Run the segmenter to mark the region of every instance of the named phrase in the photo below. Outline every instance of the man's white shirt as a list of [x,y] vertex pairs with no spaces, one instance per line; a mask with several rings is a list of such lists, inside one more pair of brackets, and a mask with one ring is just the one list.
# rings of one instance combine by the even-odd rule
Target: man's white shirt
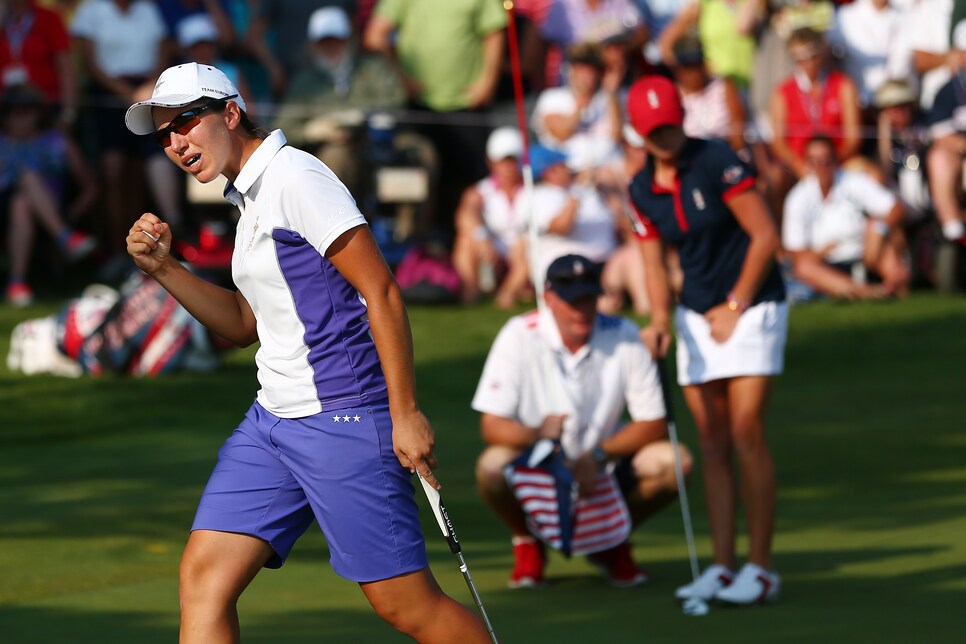
[[864,173],[840,169],[827,198],[823,196],[818,180],[814,175],[808,175],[796,184],[786,197],[782,226],[782,243],[788,251],[812,250],[817,251],[834,244],[824,257],[828,261],[834,263],[846,263],[860,260],[865,247],[866,217],[885,218],[896,203],[896,196]]
[[567,414],[561,441],[567,457],[575,458],[617,432],[625,409],[633,421],[658,420],[666,415],[656,366],[639,337],[637,326],[628,320],[599,314],[589,343],[573,354],[565,348],[551,312],[532,312],[510,318],[500,331],[491,348],[472,405],[473,410],[515,420],[528,427],[537,428],[548,414]]

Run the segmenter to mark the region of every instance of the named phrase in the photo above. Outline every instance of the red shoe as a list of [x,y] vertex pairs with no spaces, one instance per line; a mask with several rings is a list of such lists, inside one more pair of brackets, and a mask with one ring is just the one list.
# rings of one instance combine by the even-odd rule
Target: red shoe
[[68,260],[72,262],[80,261],[89,255],[96,248],[97,244],[96,239],[89,235],[76,231],[72,231],[63,243],[63,247]]
[[14,282],[9,284],[6,290],[6,300],[11,306],[18,307],[26,307],[33,303],[33,292],[24,282]]
[[631,555],[631,548],[629,542],[625,542],[613,548],[592,554],[587,556],[588,562],[600,569],[609,583],[616,587],[632,587],[646,583],[649,578],[647,571],[639,567],[634,561]]
[[507,585],[512,589],[521,588],[531,588],[541,586],[545,583],[543,574],[546,563],[546,557],[543,544],[531,537],[514,537],[513,542],[513,551],[515,564]]

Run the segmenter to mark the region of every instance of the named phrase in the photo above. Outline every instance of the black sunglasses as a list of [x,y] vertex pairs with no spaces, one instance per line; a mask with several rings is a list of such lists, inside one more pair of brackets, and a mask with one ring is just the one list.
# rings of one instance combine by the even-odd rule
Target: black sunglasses
[[164,149],[171,145],[171,133],[175,132],[182,136],[187,134],[200,123],[201,115],[208,109],[219,107],[223,109],[227,101],[237,97],[237,94],[210,101],[200,106],[192,108],[176,116],[165,126],[151,133],[153,140]]

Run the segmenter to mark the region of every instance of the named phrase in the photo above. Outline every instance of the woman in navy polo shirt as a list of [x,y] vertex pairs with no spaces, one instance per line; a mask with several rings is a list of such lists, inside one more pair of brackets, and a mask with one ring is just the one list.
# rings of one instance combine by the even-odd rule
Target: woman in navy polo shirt
[[[641,335],[656,358],[666,355],[670,339],[671,294],[664,262],[664,244],[676,246],[685,280],[675,312],[678,380],[699,431],[715,562],[695,581],[676,590],[679,600],[694,596],[736,604],[748,604],[777,600],[781,581],[772,567],[771,554],[776,488],[774,465],[764,437],[764,419],[773,377],[782,371],[787,322],[784,285],[773,257],[780,244],[776,226],[748,168],[725,143],[686,138],[682,128],[684,114],[681,100],[671,80],[651,75],[634,84],[628,94],[628,116],[631,124],[643,137],[649,160],[631,182],[630,195],[639,216],[638,235],[642,242],[653,314]],[[732,463],[733,452],[738,456],[749,537],[748,563],[735,575],[735,530],[736,484]]]
[[255,358],[261,388],[244,419],[224,443],[197,510],[180,570],[181,642],[228,642],[240,639],[236,600],[262,567],[279,568],[297,539],[316,518],[326,536],[335,573],[358,583],[377,613],[400,631],[421,642],[490,641],[481,619],[441,592],[428,566],[410,472],[417,470],[436,487],[433,430],[416,403],[411,332],[400,291],[348,190],[317,158],[288,146],[281,130],[267,133],[252,125],[236,87],[215,67],[189,63],[167,69],[159,78],[151,98],[129,107],[125,121],[134,134],[153,136],[172,162],[203,184],[226,176],[225,196],[240,209],[231,272],[238,291],[220,288],[193,275],[171,256],[171,226],[146,212],[130,228],[126,245],[137,266],[165,287],[189,312],[216,333],[241,347],[260,342]]

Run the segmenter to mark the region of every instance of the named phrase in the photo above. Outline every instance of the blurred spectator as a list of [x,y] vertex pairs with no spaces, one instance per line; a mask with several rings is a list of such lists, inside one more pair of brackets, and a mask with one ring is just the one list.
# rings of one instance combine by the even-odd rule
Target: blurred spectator
[[674,47],[680,39],[696,33],[702,44],[711,73],[715,76],[732,80],[742,92],[747,90],[753,67],[755,43],[751,36],[738,33],[737,12],[748,0],[694,0],[683,8],[665,28],[659,39],[659,45],[664,64],[670,66],[675,64]]
[[[604,277],[603,281],[604,293],[597,304],[600,310],[612,313],[619,311],[623,302],[624,287],[637,279],[643,284],[643,261],[635,244],[621,248],[619,234],[624,213],[616,213],[596,186],[586,180],[576,181],[570,168],[566,154],[535,143],[529,151],[535,179],[538,183],[534,190],[532,208],[539,235],[536,250],[531,252],[531,260],[534,264],[530,274],[543,276],[554,259],[569,254],[581,255],[603,266]],[[646,300],[634,302],[636,308],[647,309]],[[636,264],[633,259],[642,259]]]
[[86,0],[37,0],[38,6],[54,11],[59,15],[65,24],[70,24],[74,14],[79,5]]
[[833,54],[842,59],[843,69],[856,83],[860,105],[864,108],[872,108],[874,93],[888,78],[909,78],[912,73],[912,55],[908,29],[909,15],[893,6],[890,0],[857,0],[838,11],[828,37]]
[[950,47],[951,16],[955,0],[919,0],[912,11],[908,28],[914,69],[921,76],[920,95],[920,106],[927,111],[931,108],[937,92],[949,79],[951,74],[947,64]]
[[956,24],[953,37],[953,60],[958,68],[956,73],[938,92],[929,115],[930,132],[933,142],[928,154],[928,174],[931,193],[944,238],[951,242],[966,243],[966,227],[964,221],[962,204],[963,184],[963,166],[966,155],[966,19]]
[[[504,48],[504,29],[507,23],[506,13],[501,3],[488,0],[452,0],[442,3],[431,0],[380,0],[366,30],[364,41],[366,48],[383,53],[399,74],[406,89],[411,109],[429,112],[421,132],[432,141],[438,152],[440,161],[439,192],[435,215],[454,213],[463,190],[486,173],[484,159],[488,129],[484,127],[484,112],[494,98],[499,78]],[[453,221],[434,222],[452,231]]]
[[648,40],[644,48],[645,59],[653,66],[658,66],[664,64],[659,45],[659,40],[665,28],[681,10],[689,4],[691,0],[635,0],[635,4],[641,11],[648,34]]
[[547,54],[545,66],[547,85],[551,87],[566,83],[562,62],[565,54],[572,46],[585,43],[602,44],[607,41],[620,42],[626,55],[640,55],[648,34],[643,15],[633,0],[553,0],[546,15],[538,27],[541,39],[553,46]]
[[925,170],[928,133],[924,116],[918,108],[918,97],[910,82],[903,80],[890,80],[879,86],[872,101],[879,112],[877,127],[877,158],[885,185],[898,194],[904,205],[907,224],[921,220],[931,209],[931,201]]
[[453,263],[461,278],[463,302],[472,302],[482,293],[492,292],[499,285],[494,302],[501,308],[508,308],[532,295],[526,259],[527,201],[524,193],[520,165],[523,147],[522,137],[516,128],[500,127],[493,131],[488,138],[486,154],[490,175],[465,190],[455,217],[456,235],[453,250]]
[[60,107],[62,121],[66,124],[72,123],[76,115],[76,89],[73,69],[71,63],[69,38],[63,21],[56,12],[37,6],[36,0],[8,0],[6,11],[0,11],[1,26],[0,31],[0,86],[5,87],[28,83],[42,91],[49,102]]
[[[809,173],[792,188],[785,202],[782,232],[783,246],[791,254],[794,276],[819,293],[836,298],[849,299],[882,297],[889,294],[904,295],[908,289],[909,277],[904,236],[901,226],[903,215],[902,203],[893,194],[864,173],[839,168],[834,144],[828,137],[816,136],[806,144],[805,157]],[[866,277],[871,273],[881,278],[882,284],[869,284]]]
[[240,67],[224,57],[223,41],[219,36],[219,32],[211,15],[202,12],[192,14],[179,21],[176,30],[177,42],[182,54],[182,59],[188,62],[195,62],[216,67],[222,70],[239,91],[242,98],[249,105],[254,104],[252,93]]
[[[387,159],[388,166],[396,163],[395,154],[410,154],[429,172],[431,185],[435,185],[438,173],[438,162],[431,142],[412,131],[389,131],[386,141],[367,135],[366,120],[372,111],[403,107],[406,99],[405,90],[398,76],[382,56],[360,50],[358,40],[352,33],[348,15],[339,7],[327,7],[313,11],[306,29],[311,61],[300,68],[292,78],[274,125],[283,130],[290,143],[300,146],[316,155],[342,179],[368,216],[374,215],[364,196],[370,188],[373,156]],[[432,204],[426,204],[420,215],[420,223],[427,217]],[[366,150],[367,142],[379,148]]]
[[[336,7],[326,7],[315,11],[311,16],[307,29],[310,63],[301,67],[292,79],[276,119],[276,126],[284,130],[289,141],[299,146],[306,142],[305,126],[313,117],[327,119],[334,125],[343,118],[362,119],[359,110],[401,107],[405,102],[405,90],[392,69],[381,56],[359,51],[358,44],[352,34],[349,18],[345,11]],[[331,138],[346,138],[349,133],[343,132]],[[346,115],[350,110],[356,113]]]
[[203,17],[209,20],[215,31],[215,42],[222,48],[227,51],[235,45],[236,38],[231,16],[231,0],[156,0],[159,9],[170,34],[180,34],[182,23],[189,18]]
[[794,65],[788,50],[788,39],[795,30],[807,27],[823,34],[831,27],[835,12],[835,6],[830,0],[752,0],[742,5],[737,21],[738,33],[755,37],[754,71],[749,87],[749,107],[759,135],[766,141],[771,141],[771,130],[769,114],[771,99],[775,88],[794,72]]
[[143,95],[150,94],[155,80],[171,58],[173,45],[156,4],[148,0],[89,0],[78,8],[70,31],[76,38],[89,84],[87,91],[91,109],[105,192],[104,247],[117,258],[123,254],[131,213],[141,210],[145,169],[160,216],[176,227],[182,223],[176,183],[179,179],[176,168],[166,160],[162,151],[147,138],[133,136],[123,124],[126,107]]
[[750,161],[745,141],[745,114],[740,94],[733,82],[727,79],[714,77],[709,75],[700,41],[692,36],[678,41],[675,50],[675,64],[672,68],[674,78],[681,94],[685,112],[683,127],[686,135],[693,138],[717,139],[728,143],[734,151],[741,153],[745,161]]
[[306,27],[313,12],[319,8],[335,6],[343,9],[352,16],[356,8],[356,0],[258,0],[257,11],[251,20],[248,35],[249,49],[265,68],[269,76],[272,92],[276,99],[284,95],[288,80],[305,61],[306,47]]
[[788,48],[795,63],[795,72],[774,91],[771,104],[771,128],[774,135],[770,147],[774,162],[765,170],[771,199],[776,207],[780,204],[792,183],[808,174],[811,169],[805,159],[805,148],[810,139],[819,134],[829,136],[835,144],[838,158],[845,162],[857,153],[860,143],[860,116],[855,83],[841,72],[829,68],[824,37],[809,27],[794,32],[789,39]]
[[565,86],[545,89],[538,97],[531,119],[532,128],[542,145],[565,153],[571,168],[576,171],[592,170],[619,159],[619,144],[621,128],[621,118],[617,92],[620,79],[616,75],[608,76],[606,85],[602,82],[604,69],[599,46],[587,43],[572,47],[568,52],[567,82]]
[[[8,220],[7,238],[10,266],[6,296],[8,302],[17,306],[29,305],[34,297],[26,281],[34,244],[35,221],[41,224],[56,241],[68,261],[78,261],[92,251],[96,244],[94,238],[73,229],[66,221],[64,211],[66,206],[70,221],[74,221],[90,208],[97,195],[97,183],[78,148],[60,128],[53,127],[45,97],[38,89],[25,85],[16,85],[5,90],[0,101],[0,211],[6,214],[1,220]],[[67,208],[68,178],[75,180],[76,196]]]

